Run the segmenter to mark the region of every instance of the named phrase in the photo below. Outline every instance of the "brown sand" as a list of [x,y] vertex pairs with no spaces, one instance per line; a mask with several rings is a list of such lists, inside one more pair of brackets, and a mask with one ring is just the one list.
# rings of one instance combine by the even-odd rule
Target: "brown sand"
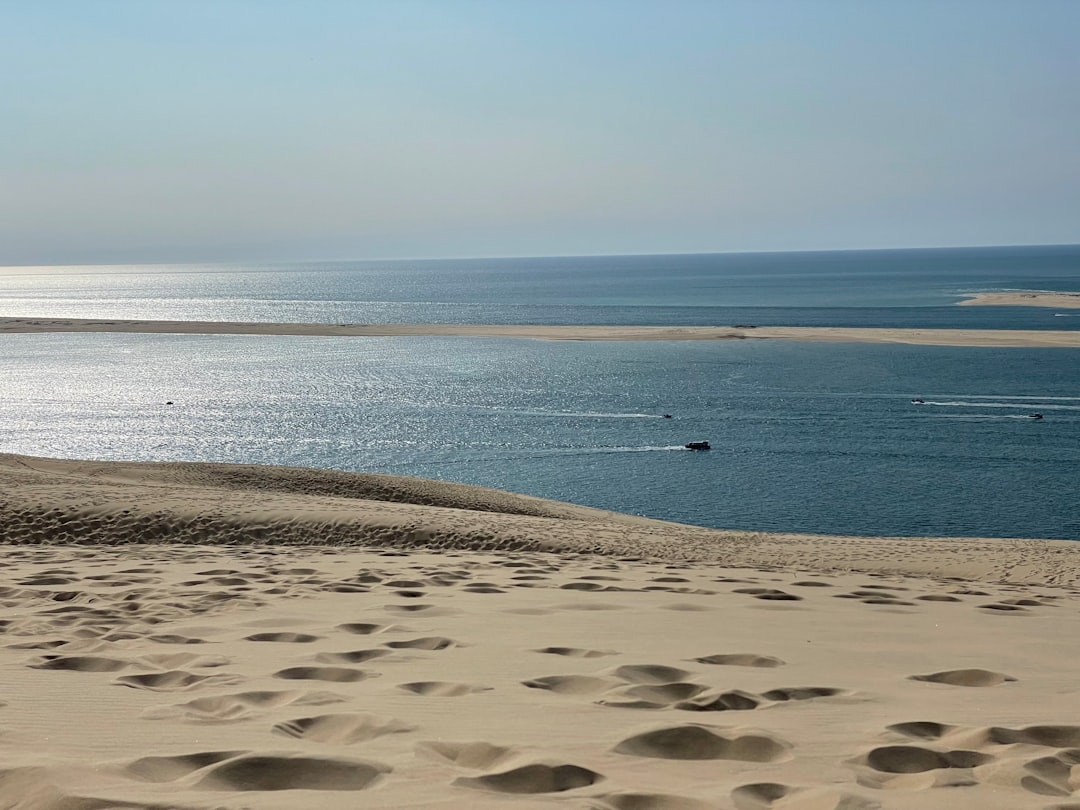
[[385,476],[232,465],[76,462],[0,454],[0,535],[7,563],[1,588],[0,809],[99,810],[106,808],[590,808],[594,810],[868,810],[872,808],[1076,808],[1080,799],[1080,651],[1080,545],[1063,541],[782,536],[699,529],[474,487]]
[[0,318],[0,333],[53,332],[124,332],[129,333],[330,336],[349,337],[418,336],[496,337],[556,340],[667,340],[779,339],[805,341],[890,343],[933,345],[1020,347],[1080,347],[1080,331],[917,329],[818,327],[693,326],[687,327],[648,326],[589,326],[454,324],[337,324],[116,320],[54,318]]
[[1080,293],[1036,291],[1015,291],[1007,292],[978,293],[960,302],[961,305],[978,306],[1034,306],[1066,309],[1080,308]]

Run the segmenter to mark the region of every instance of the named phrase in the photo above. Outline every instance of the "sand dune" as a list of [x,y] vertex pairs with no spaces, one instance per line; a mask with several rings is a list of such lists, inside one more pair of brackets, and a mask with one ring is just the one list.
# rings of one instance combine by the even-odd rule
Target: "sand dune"
[[1080,652],[1080,546],[1063,541],[785,536],[712,531],[471,487],[381,476],[227,465],[81,462],[0,455],[0,522],[6,566],[0,589],[1,664],[0,809],[83,810],[118,808],[575,808],[582,810],[841,810],[881,808],[1070,808],[1080,806]]
[[1037,306],[1063,309],[1080,308],[1080,293],[1072,292],[1024,291],[1013,291],[1011,292],[989,292],[972,294],[969,298],[960,302],[961,305],[978,306]]
[[[651,326],[439,324],[336,324],[122,320],[51,318],[0,318],[0,333],[57,332],[103,332],[181,334],[210,334],[362,337],[409,336],[492,337],[556,340],[629,341],[661,340],[666,341],[746,339],[772,339],[806,341],[890,343],[936,345],[1019,347],[1080,347],[1080,331],[1022,330],[922,329],[820,327],[689,326],[683,327]],[[999,302],[967,301],[965,303],[995,303]]]

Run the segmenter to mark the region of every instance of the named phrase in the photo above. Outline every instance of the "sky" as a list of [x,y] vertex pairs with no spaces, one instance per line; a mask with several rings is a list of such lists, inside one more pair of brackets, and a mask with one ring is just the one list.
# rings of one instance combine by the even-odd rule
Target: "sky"
[[238,0],[0,0],[0,265],[77,264],[774,251],[1080,242],[1080,0]]

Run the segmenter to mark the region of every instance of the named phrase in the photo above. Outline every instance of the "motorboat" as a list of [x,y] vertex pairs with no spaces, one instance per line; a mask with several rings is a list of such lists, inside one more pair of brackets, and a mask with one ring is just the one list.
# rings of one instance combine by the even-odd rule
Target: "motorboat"
[[685,449],[692,450],[710,450],[711,448],[709,441],[691,441],[684,445]]
[[1029,415],[1029,418],[1040,420],[1043,419],[1043,415],[1040,413],[1033,413]]
[[920,398],[915,398],[911,400],[912,404],[925,404],[925,400]]

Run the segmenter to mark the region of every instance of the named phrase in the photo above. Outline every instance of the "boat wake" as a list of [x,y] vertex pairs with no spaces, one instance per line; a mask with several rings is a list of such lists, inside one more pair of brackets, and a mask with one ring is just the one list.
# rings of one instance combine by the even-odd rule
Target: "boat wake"
[[952,398],[959,398],[963,400],[1024,400],[1047,401],[1075,401],[1080,402],[1080,396],[1028,395],[1019,394],[997,395],[953,394]]
[[[979,402],[959,401],[945,401],[925,400],[919,405],[942,407],[975,408],[1030,409],[1033,405],[1033,401],[1017,402],[999,402],[983,401]],[[1080,411],[1080,405],[1059,404],[1046,402],[1049,398],[1040,398],[1032,397],[1027,399],[1037,401],[1040,410],[1055,410]]]
[[524,453],[520,457],[580,456],[637,453],[670,452],[694,452],[682,445],[670,445],[666,446],[625,446],[591,447],[543,448],[537,448]]
[[968,413],[938,413],[932,414],[930,418],[972,420],[1013,420],[1038,421],[1029,414],[990,414]]

